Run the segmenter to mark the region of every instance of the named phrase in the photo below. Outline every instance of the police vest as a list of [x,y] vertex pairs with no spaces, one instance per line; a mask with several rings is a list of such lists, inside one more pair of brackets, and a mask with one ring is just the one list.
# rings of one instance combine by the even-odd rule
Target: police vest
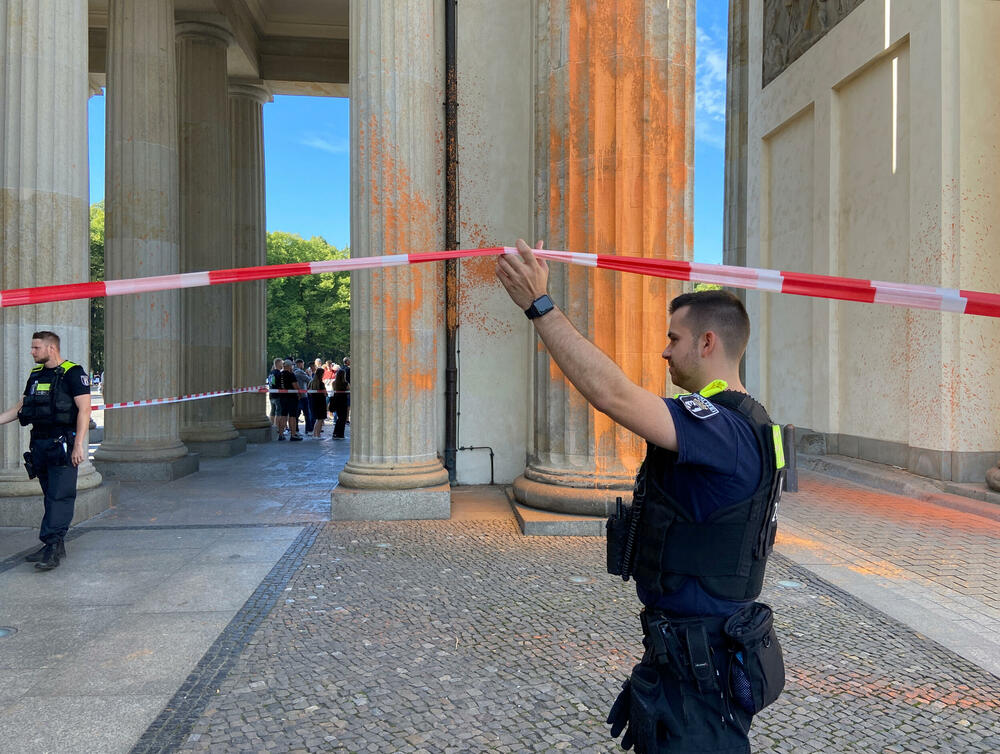
[[[36,381],[31,384],[31,390],[29,395],[24,396],[22,406],[17,415],[21,425],[35,424],[74,427],[76,422],[78,411],[74,398],[61,384],[66,372],[78,365],[73,362],[66,360],[54,369],[54,376],[51,382]],[[43,370],[45,365],[38,364],[30,370],[32,375]]]
[[777,524],[777,511],[785,470],[785,465],[780,426],[772,423],[765,409],[749,395],[726,389],[725,381],[716,381],[701,392],[701,397],[737,412],[748,420],[756,436],[764,466],[759,486],[751,497],[713,512],[703,523],[695,521],[687,508],[665,492],[663,482],[671,470],[675,454],[651,444],[637,476],[634,497],[642,507],[633,574],[638,583],[660,594],[669,594],[679,589],[687,578],[694,577],[705,591],[719,599],[738,601],[753,600],[760,594],[767,557],[773,546]]

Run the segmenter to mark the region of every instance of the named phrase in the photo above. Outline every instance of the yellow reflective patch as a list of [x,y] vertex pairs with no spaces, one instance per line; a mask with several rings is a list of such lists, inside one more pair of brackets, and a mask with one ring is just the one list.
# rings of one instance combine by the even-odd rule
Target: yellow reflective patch
[[772,429],[775,452],[776,469],[781,469],[785,467],[785,460],[782,437],[782,429],[780,425],[771,424]]
[[701,396],[708,398],[716,394],[724,391],[728,388],[728,384],[725,380],[717,379],[708,384],[700,392],[699,390]]
[[35,388],[37,392],[48,392],[51,387],[51,383],[37,383]]
[[64,360],[60,366],[62,367],[65,372],[72,368],[79,365],[74,362],[68,360]]

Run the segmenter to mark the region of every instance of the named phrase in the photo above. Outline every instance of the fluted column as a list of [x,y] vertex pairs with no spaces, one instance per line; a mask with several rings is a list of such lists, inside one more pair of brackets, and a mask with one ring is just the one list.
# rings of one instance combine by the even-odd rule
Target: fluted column
[[[442,324],[443,269],[437,263],[352,273],[352,451],[333,499],[333,518],[447,518],[450,512],[447,474],[437,456],[438,423],[441,414],[437,343]],[[443,14],[437,4],[414,0],[374,0],[351,4],[351,135],[354,146],[351,175],[351,254],[356,257],[434,250],[443,244]]]
[[[4,289],[89,281],[87,108],[88,90],[88,61],[87,0],[0,0],[0,203],[2,263],[0,287]],[[35,330],[52,330],[61,336],[61,355],[86,366],[89,359],[89,320],[87,300],[0,309],[3,355],[0,371],[0,398],[5,409],[18,402],[33,361],[30,356],[31,335]],[[37,526],[43,513],[38,480],[28,480],[21,462],[28,445],[28,431],[15,423],[0,427],[0,525]],[[88,461],[80,467],[78,490],[98,488],[102,478]],[[77,520],[93,514],[78,497]]]
[[[118,279],[174,274],[179,272],[178,167],[174,0],[110,0],[108,17],[105,254],[106,278]],[[106,402],[115,402],[177,395],[180,391],[180,291],[166,291],[108,298],[106,302],[106,378],[102,389]],[[180,440],[178,404],[107,411],[104,440],[94,457],[102,473],[111,478],[169,480],[197,470],[197,460]]]
[[[233,216],[234,265],[238,267],[266,265],[266,242],[263,125],[262,105],[272,100],[270,93],[258,82],[232,82],[229,89],[231,161]],[[266,281],[253,281],[237,284],[233,289],[233,365],[234,385],[244,387],[263,383],[267,371],[266,336]],[[234,395],[234,425],[240,434],[252,442],[264,442],[271,439],[271,424],[266,412],[267,395],[258,394]]]
[[[179,120],[181,272],[233,268],[233,252],[227,62],[227,49],[233,38],[229,31],[212,23],[189,21],[177,23],[178,116]],[[195,393],[232,388],[233,293],[230,284],[187,289],[181,292],[182,316],[181,392]],[[193,450],[203,455],[228,456],[245,450],[246,439],[239,437],[232,421],[233,399],[228,396],[182,403],[181,438]]]
[[[746,267],[747,229],[747,158],[749,78],[749,0],[730,0],[729,15],[726,111],[725,177],[725,199],[723,229],[723,264]],[[741,289],[737,292],[745,299],[745,292]]]
[[[666,3],[650,0],[539,0],[537,24],[536,137],[536,234],[549,248],[686,260],[692,257],[693,148],[695,0]],[[524,474],[513,484],[517,500],[530,506],[573,513],[605,515],[617,495],[626,496],[644,452],[644,442],[590,407],[539,345],[536,357],[534,449]],[[577,328],[620,365],[632,380],[661,395],[668,389],[665,364],[660,357],[666,339],[668,301],[682,290],[679,283],[562,265],[551,265],[551,293]]]

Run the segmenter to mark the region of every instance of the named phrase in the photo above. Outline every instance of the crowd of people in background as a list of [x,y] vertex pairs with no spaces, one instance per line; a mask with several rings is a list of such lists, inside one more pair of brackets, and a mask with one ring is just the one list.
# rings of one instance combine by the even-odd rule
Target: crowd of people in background
[[[350,423],[350,358],[344,358],[343,365],[317,358],[307,366],[303,359],[275,358],[267,380],[269,391],[271,420],[278,433],[278,440],[301,441],[307,436],[316,439],[324,439],[323,430],[325,422],[330,418],[333,422],[332,439],[344,439],[346,428]],[[300,416],[303,422],[303,433],[298,432]]]

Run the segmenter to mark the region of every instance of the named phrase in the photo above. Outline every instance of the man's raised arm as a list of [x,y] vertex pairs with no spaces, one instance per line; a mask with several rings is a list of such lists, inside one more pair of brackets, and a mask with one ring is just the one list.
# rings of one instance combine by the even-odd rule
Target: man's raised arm
[[[673,420],[662,398],[632,382],[612,360],[579,332],[557,307],[547,313],[532,320],[537,332],[557,365],[589,403],[621,425],[656,445],[669,450],[677,450],[677,439]],[[536,258],[525,242],[518,239],[519,255],[500,255],[497,267],[497,275],[513,301],[524,311],[536,300],[547,293],[548,270],[545,262]]]

